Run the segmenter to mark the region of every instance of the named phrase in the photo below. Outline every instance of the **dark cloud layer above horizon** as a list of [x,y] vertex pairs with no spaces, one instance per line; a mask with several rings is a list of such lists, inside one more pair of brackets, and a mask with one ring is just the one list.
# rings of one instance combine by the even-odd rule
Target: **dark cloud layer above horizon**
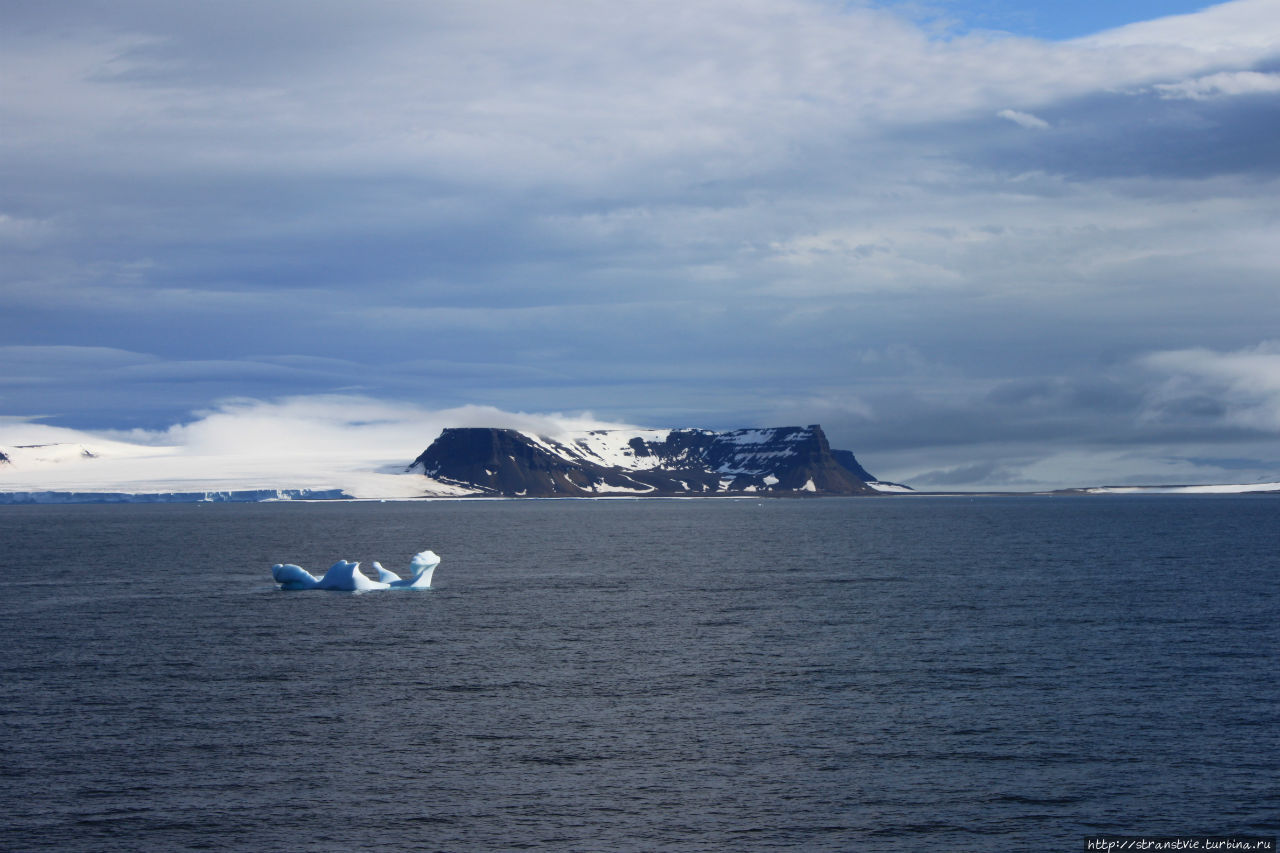
[[1280,0],[1242,0],[1066,41],[932,27],[895,7],[794,0],[641,4],[473,2],[464,4],[231,2],[205,7],[138,1],[16,5],[0,11],[0,187],[0,413],[80,428],[165,428],[227,398],[277,399],[339,394],[447,409],[471,405],[529,412],[586,411],[605,421],[718,428],[818,421],[878,475],[938,486],[1044,484],[1279,476],[1280,358],[1276,332]]

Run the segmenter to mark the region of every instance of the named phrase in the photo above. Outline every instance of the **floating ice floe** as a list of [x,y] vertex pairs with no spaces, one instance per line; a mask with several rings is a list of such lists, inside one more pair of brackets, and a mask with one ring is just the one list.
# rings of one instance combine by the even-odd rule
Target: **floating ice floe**
[[410,562],[411,577],[402,580],[396,573],[384,568],[375,560],[372,565],[378,574],[378,580],[374,580],[359,571],[359,563],[340,559],[330,567],[323,577],[318,578],[296,564],[275,564],[272,568],[272,578],[286,590],[316,589],[346,591],[393,589],[424,589],[430,587],[433,572],[442,559],[429,549],[415,555]]

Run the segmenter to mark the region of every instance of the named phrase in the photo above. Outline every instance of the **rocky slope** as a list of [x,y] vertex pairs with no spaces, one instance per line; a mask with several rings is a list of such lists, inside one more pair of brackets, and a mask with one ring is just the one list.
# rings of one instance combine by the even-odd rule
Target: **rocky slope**
[[867,483],[874,480],[849,451],[832,451],[820,425],[715,432],[695,429],[589,431],[553,438],[510,429],[484,428],[447,428],[408,468],[442,485],[464,489],[476,495],[546,497],[617,495],[704,495],[753,493],[772,494],[872,495],[880,493]]

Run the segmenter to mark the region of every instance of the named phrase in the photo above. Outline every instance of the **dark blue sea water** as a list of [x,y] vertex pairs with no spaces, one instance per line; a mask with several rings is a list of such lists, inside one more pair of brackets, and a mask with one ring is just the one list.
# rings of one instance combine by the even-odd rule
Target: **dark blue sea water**
[[[0,849],[21,851],[270,850],[815,850],[990,851],[1082,849],[1085,834],[1276,834],[1280,829],[1280,500],[1267,497],[1045,498],[459,502],[0,507]],[[270,582],[269,565],[290,560],[318,572],[340,557],[401,568],[424,547],[443,555],[433,590],[365,593],[281,592]]]

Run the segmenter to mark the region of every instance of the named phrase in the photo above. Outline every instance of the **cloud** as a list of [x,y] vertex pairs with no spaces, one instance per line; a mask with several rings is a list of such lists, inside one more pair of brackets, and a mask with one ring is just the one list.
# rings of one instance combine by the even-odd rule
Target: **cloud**
[[1028,481],[1018,475],[1012,466],[998,461],[988,460],[982,462],[938,470],[921,472],[912,478],[922,488],[944,489],[949,487],[962,486],[969,488],[1006,488],[1029,485]]
[[1274,49],[1276,33],[1265,23],[1273,20],[1280,6],[1277,0],[1235,0],[1231,2],[1211,5],[1195,13],[1169,16],[1119,27],[1075,40],[1075,44],[1092,48],[1136,48],[1142,50],[1152,50],[1164,47],[1185,47],[1204,52],[1236,57],[1242,52]]
[[1221,72],[1174,83],[1156,84],[1154,88],[1165,99],[1180,99],[1203,100],[1218,96],[1232,96],[1262,94],[1272,94],[1280,92],[1280,74],[1251,71],[1240,71],[1236,72]]
[[371,454],[378,459],[401,459],[409,454],[405,464],[424,449],[446,426],[499,426],[555,435],[568,430],[607,428],[611,425],[587,413],[574,414],[509,412],[486,406],[468,406],[439,410],[426,409],[416,405],[354,395],[320,395],[269,401],[245,399],[223,401],[216,408],[198,413],[196,420],[159,431],[128,432],[152,444],[161,439],[199,453],[233,457],[247,453],[265,457],[320,456],[336,457],[338,466],[361,462]]
[[347,488],[355,494],[373,484],[373,490],[391,488],[390,494],[415,495],[412,477],[402,482],[370,479],[369,474],[398,475],[448,426],[501,426],[556,436],[568,431],[625,427],[584,414],[510,412],[480,405],[434,410],[410,404],[353,395],[321,395],[273,400],[227,399],[189,421],[157,430],[75,430],[41,423],[35,418],[0,417],[0,447],[58,443],[85,446],[96,458],[79,464],[36,467],[8,466],[2,471],[5,490],[79,490],[146,491],[252,488]]
[[1051,125],[1043,119],[1030,113],[1009,109],[1003,109],[996,113],[997,116],[1008,120],[1022,127],[1035,130],[1041,130],[1048,129]]
[[156,357],[111,347],[67,345],[42,346],[0,346],[0,381],[32,380],[31,372],[43,368],[52,372],[64,368],[109,370],[132,367],[157,361]]
[[[182,169],[229,178],[392,174],[429,180],[440,212],[455,206],[458,187],[591,193],[622,184],[629,194],[683,193],[697,181],[736,179],[780,166],[809,140],[889,123],[938,121],[1019,104],[1034,104],[1267,56],[1277,41],[1256,19],[1212,9],[1180,27],[1138,29],[1151,35],[1125,42],[1119,30],[1095,42],[1058,44],[974,36],[938,42],[890,12],[797,0],[754,0],[748,3],[651,3],[619,15],[606,6],[481,2],[439,9],[384,2],[365,4],[359,17],[328,3],[281,15],[244,2],[222,4],[225,15],[253,25],[228,28],[203,13],[138,2],[104,16],[91,5],[73,3],[30,14],[34,20],[8,37],[12,60],[30,82],[8,96],[10,113],[23,120],[16,150],[51,145],[59,128],[93,129],[96,148],[111,151],[115,170],[144,171],[172,182]],[[278,237],[298,220],[271,220],[239,206],[225,226],[265,228]],[[75,153],[85,143],[65,136],[45,156]],[[352,213],[377,217],[376,208],[360,204]],[[263,194],[267,212],[283,200]],[[130,114],[132,130],[117,121]]]
[[[18,85],[0,90],[5,195],[0,216],[0,409],[65,426],[160,430],[221,399],[296,400],[350,394],[434,413],[487,404],[502,412],[591,411],[610,421],[720,428],[821,420],[838,443],[907,472],[986,470],[985,478],[1035,479],[1028,462],[968,459],[993,441],[1021,460],[1054,458],[1049,445],[1109,449],[1149,439],[1154,459],[1174,435],[1242,441],[1241,402],[1182,372],[1187,418],[1148,393],[1173,375],[1134,365],[1149,352],[1234,351],[1267,337],[1280,255],[1273,236],[1280,182],[1277,0],[1243,0],[1061,43],[980,32],[936,35],[893,9],[805,0],[634,4],[370,3],[229,0],[213,9],[142,0],[103,5],[71,0],[6,8],[0,47]],[[191,434],[213,441],[225,412]],[[1196,459],[1225,455],[1199,446]]]
[[[1280,344],[1265,342],[1236,350],[1216,350],[1204,347],[1151,351],[1080,376],[1047,376],[1007,381],[983,388],[981,384],[956,385],[946,394],[940,388],[928,394],[869,395],[869,402],[878,414],[893,413],[886,419],[839,423],[832,443],[877,449],[860,457],[877,476],[926,489],[1038,489],[1102,485],[1274,482],[1280,470],[1274,439],[1280,430]],[[939,420],[949,425],[944,435],[929,426]],[[888,428],[898,433],[892,439],[882,432]]]
[[1141,360],[1144,366],[1167,377],[1148,397],[1146,416],[1157,421],[1206,421],[1274,433],[1280,432],[1280,342],[1269,341],[1244,349],[1228,352],[1197,348],[1152,353]]

